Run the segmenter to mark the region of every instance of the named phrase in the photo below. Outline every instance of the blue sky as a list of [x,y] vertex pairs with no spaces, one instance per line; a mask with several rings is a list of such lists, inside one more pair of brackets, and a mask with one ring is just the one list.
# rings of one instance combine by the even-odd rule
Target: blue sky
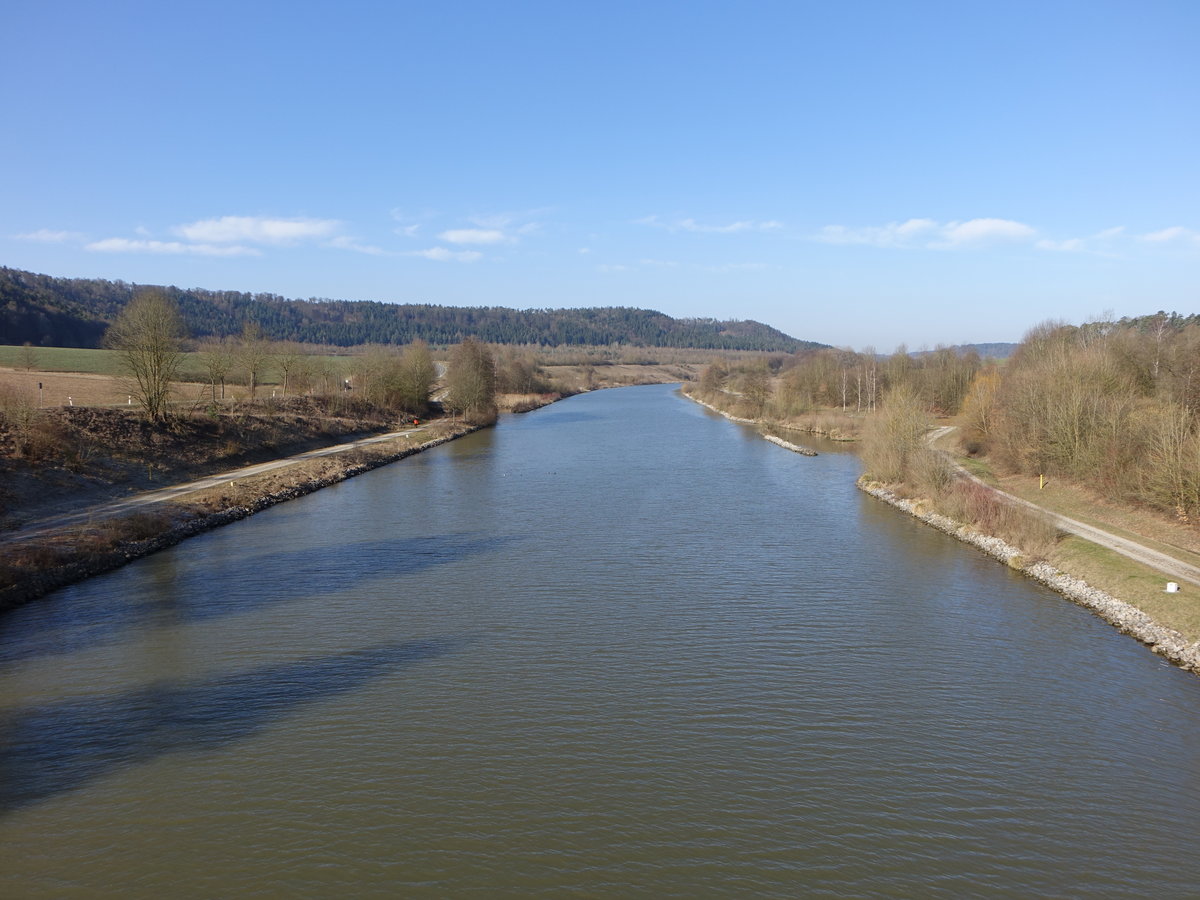
[[7,128],[0,146],[0,264],[49,274],[317,297],[521,308],[629,304],[683,316],[758,319],[800,337],[854,348],[1014,340],[1039,321],[1200,309],[1200,2],[805,2],[83,3],[9,0],[0,6],[0,91]]

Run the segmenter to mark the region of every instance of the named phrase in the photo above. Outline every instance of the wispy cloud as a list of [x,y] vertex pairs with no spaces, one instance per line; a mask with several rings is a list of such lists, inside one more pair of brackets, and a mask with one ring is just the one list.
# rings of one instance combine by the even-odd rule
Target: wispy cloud
[[86,250],[95,252],[112,253],[145,253],[163,255],[192,255],[222,257],[251,256],[258,256],[262,253],[258,249],[237,245],[217,245],[205,243],[186,243],[175,241],[168,242],[144,239],[108,238],[85,245]]
[[261,256],[266,248],[284,248],[305,244],[378,256],[392,255],[384,248],[364,242],[354,236],[340,233],[343,226],[339,220],[331,219],[262,217],[258,216],[223,216],[172,226],[169,231],[183,240],[158,240],[144,226],[134,229],[139,238],[113,237],[86,244],[85,249],[95,252],[166,254],[220,257]]
[[963,221],[938,222],[932,219],[914,218],[899,223],[895,222],[880,226],[854,227],[831,225],[822,228],[814,239],[830,244],[861,245],[896,248],[953,249],[1007,243],[1025,243],[1035,239],[1038,233],[1033,227],[1017,221],[995,218],[979,218]]
[[439,262],[475,262],[482,258],[483,254],[477,251],[470,250],[462,251],[454,251],[444,247],[434,247],[429,249],[409,252],[404,255],[420,257]]
[[354,237],[342,235],[335,237],[324,245],[332,248],[348,250],[369,255],[382,256],[392,255],[387,251],[377,246],[363,243]]
[[414,213],[397,207],[390,210],[390,216],[398,224],[394,229],[395,234],[409,238],[417,238],[422,230],[433,220],[437,218],[437,212],[429,209]]
[[303,218],[277,218],[246,216],[225,216],[218,218],[206,219],[172,228],[174,233],[194,242],[219,243],[246,242],[275,245],[293,244],[301,241],[327,238],[335,234],[342,226],[338,220]]
[[698,222],[693,218],[681,218],[665,219],[657,215],[651,215],[633,221],[634,223],[664,229],[671,232],[683,232],[717,234],[731,234],[747,232],[766,232],[778,230],[784,227],[783,223],[775,220],[756,221],[752,220],[741,220],[723,224],[707,224]]
[[1195,230],[1180,226],[1173,226],[1161,230],[1141,235],[1139,239],[1144,242],[1160,244],[1183,244],[1195,246],[1200,246],[1200,231]]
[[1106,229],[1089,236],[1059,240],[1045,239],[1037,241],[1035,245],[1038,249],[1054,252],[1067,253],[1095,253],[1105,255],[1111,254],[1116,240],[1124,235],[1124,227],[1119,226]]
[[455,244],[471,244],[488,245],[514,242],[515,238],[499,229],[490,229],[475,228],[471,229],[452,229],[441,232],[438,236],[441,240]]
[[46,243],[63,243],[63,242],[84,240],[87,236],[78,232],[62,230],[52,230],[43,228],[32,232],[14,235],[15,239]]

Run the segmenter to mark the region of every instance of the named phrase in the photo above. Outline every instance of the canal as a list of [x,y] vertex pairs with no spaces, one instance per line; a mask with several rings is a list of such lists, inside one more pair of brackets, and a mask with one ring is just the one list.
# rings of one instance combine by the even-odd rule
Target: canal
[[855,490],[858,458],[829,444],[816,459],[790,453],[682,398],[671,386],[643,386],[577,396],[253,517],[36,602],[0,619],[0,897],[15,898],[582,896],[1193,896],[1200,848],[1200,679],[1169,667],[1143,647],[1044,588]]

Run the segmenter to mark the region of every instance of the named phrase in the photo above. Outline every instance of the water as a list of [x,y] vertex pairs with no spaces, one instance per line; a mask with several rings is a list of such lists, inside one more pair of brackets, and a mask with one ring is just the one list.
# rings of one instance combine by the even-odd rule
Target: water
[[858,460],[830,445],[817,459],[793,455],[657,386],[576,397],[254,517],[39,602],[0,619],[0,897],[791,896],[1194,896],[1200,825],[1200,683],[1050,592],[854,490]]

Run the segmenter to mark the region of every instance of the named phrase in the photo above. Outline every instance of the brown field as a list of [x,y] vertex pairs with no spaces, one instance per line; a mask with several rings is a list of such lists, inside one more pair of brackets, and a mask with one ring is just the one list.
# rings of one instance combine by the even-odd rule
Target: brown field
[[[35,405],[39,403],[38,383],[42,384],[40,405],[45,408],[61,406],[116,406],[135,405],[124,379],[97,374],[27,371],[0,367],[0,389],[7,387],[22,391]],[[172,399],[177,402],[202,402],[211,396],[209,385],[177,381],[173,386]],[[226,388],[226,397],[233,397],[235,391],[245,394],[245,387],[238,386]]]

